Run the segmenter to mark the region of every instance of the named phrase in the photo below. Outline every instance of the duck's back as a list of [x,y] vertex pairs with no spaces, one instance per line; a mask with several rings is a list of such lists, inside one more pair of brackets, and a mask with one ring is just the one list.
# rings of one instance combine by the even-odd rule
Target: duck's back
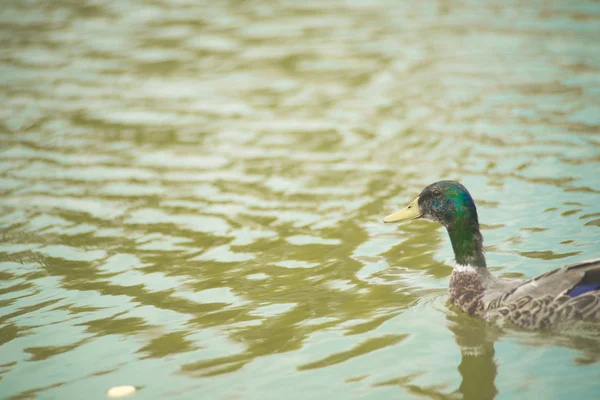
[[500,317],[524,328],[533,329],[544,329],[575,321],[596,322],[600,324],[600,259],[596,259],[565,266],[524,282],[513,284],[501,281],[491,284],[483,298],[484,308],[484,316],[489,319]]

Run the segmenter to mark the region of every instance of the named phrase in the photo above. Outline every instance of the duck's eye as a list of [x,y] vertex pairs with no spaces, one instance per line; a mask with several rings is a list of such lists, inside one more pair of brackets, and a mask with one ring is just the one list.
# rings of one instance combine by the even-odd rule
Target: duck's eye
[[442,193],[441,192],[441,191],[436,189],[436,190],[433,191],[433,195],[436,197],[440,197]]

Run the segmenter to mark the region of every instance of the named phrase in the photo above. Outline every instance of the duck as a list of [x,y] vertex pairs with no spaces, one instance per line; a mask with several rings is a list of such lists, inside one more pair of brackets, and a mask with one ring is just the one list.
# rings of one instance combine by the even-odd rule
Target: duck
[[449,279],[448,302],[470,316],[510,323],[527,330],[540,330],[558,328],[580,321],[600,327],[600,258],[569,264],[529,279],[496,277],[488,270],[475,202],[466,187],[456,181],[444,180],[426,186],[417,197],[404,208],[385,217],[383,221],[387,223],[424,219],[439,223],[445,227],[451,242],[456,262]]

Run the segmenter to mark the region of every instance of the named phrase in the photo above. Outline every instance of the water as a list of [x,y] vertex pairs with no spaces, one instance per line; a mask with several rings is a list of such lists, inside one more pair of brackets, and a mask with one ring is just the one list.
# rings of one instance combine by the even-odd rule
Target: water
[[478,204],[489,264],[496,275],[534,276],[567,263],[600,256],[600,4],[596,1],[421,2],[373,1],[154,1],[56,2],[4,0],[0,9],[0,80],[2,87],[0,197],[0,393],[2,398],[105,398],[109,387],[121,384],[137,385],[137,398],[216,399],[548,398],[590,399],[600,391],[600,345],[592,339],[542,335],[489,326],[453,311],[444,303],[453,257],[444,229],[423,220],[396,226],[384,225],[380,219],[412,199],[425,185],[440,179],[458,179],[470,189]]

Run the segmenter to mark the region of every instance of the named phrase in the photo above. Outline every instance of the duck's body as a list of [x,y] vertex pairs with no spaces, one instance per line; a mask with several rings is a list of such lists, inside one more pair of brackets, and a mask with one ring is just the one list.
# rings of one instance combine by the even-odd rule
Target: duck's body
[[414,201],[405,208],[385,218],[384,222],[393,222],[424,218],[442,223],[447,228],[453,247],[457,263],[451,275],[449,286],[449,302],[470,315],[492,320],[498,319],[507,320],[521,327],[529,329],[541,329],[557,327],[577,321],[598,323],[600,328],[600,259],[568,265],[529,280],[498,278],[489,272],[483,252],[483,239],[479,229],[476,207],[468,191],[459,183],[451,181],[441,181],[428,186]]
[[544,329],[575,321],[600,322],[600,290],[589,290],[577,295],[572,289],[580,287],[584,291],[587,287],[582,282],[588,273],[600,273],[600,259],[565,266],[529,280],[513,279],[504,279],[495,277],[485,269],[481,271],[454,270],[450,279],[450,292],[449,301],[463,311],[471,315],[486,318],[507,320],[521,327],[529,329]]

